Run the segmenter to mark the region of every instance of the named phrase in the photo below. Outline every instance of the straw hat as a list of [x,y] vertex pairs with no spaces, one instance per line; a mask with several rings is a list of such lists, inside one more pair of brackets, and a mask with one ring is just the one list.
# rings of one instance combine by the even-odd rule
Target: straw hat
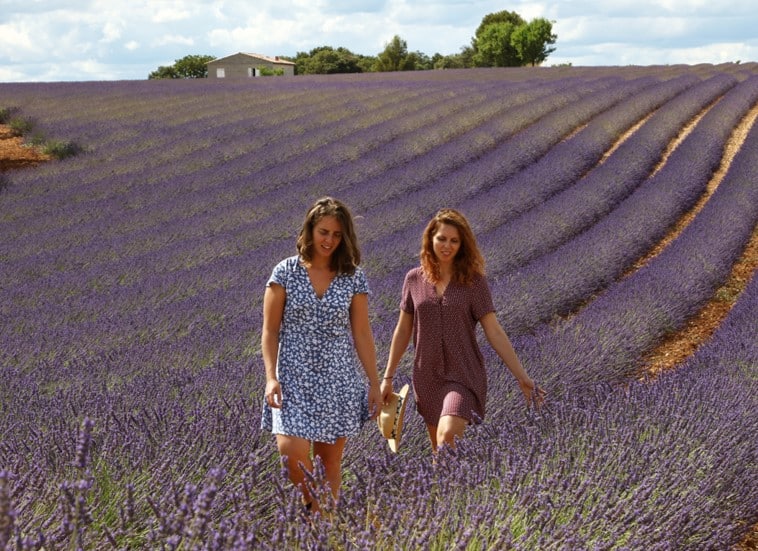
[[389,447],[393,452],[397,452],[400,444],[404,413],[406,402],[406,397],[410,386],[406,383],[401,389],[399,393],[392,393],[387,404],[383,406],[377,418],[377,422],[382,436],[388,440]]

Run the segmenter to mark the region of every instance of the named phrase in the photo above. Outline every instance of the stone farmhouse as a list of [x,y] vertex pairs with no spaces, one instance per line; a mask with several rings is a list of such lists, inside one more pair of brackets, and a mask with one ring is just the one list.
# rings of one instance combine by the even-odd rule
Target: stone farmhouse
[[272,57],[251,53],[239,53],[234,54],[213,60],[207,63],[209,79],[231,79],[250,78],[262,75],[261,70],[264,69],[275,70],[279,69],[283,70],[285,76],[294,76],[295,63],[281,59],[278,56]]

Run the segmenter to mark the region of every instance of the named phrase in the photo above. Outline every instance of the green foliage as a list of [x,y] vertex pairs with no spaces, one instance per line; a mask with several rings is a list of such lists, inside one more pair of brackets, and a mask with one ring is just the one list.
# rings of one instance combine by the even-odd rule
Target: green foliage
[[148,75],[148,79],[175,79],[179,78],[178,74],[173,66],[159,66],[157,70],[152,72]]
[[7,124],[13,115],[14,109],[10,108],[0,108],[0,124]]
[[517,27],[509,22],[500,22],[490,24],[484,27],[478,36],[476,42],[476,52],[473,58],[475,66],[482,67],[514,67],[522,65],[522,61],[516,49],[511,43],[512,36]]
[[82,152],[82,148],[79,145],[69,141],[51,140],[44,144],[43,148],[43,152],[56,158],[61,159],[77,155],[78,153]]
[[[344,47],[318,46],[307,52],[298,52],[295,57],[279,57],[295,63],[295,75],[423,70],[478,67],[511,67],[542,64],[556,48],[550,46],[556,43],[557,37],[552,31],[552,22],[540,17],[527,23],[518,13],[504,10],[485,15],[477,29],[470,45],[462,46],[459,53],[448,55],[435,54],[431,57],[420,51],[409,52],[407,42],[397,34],[385,45],[385,49],[376,56],[366,56],[355,53]],[[212,56],[189,55],[175,61],[174,65],[160,67],[149,74],[148,79],[171,79],[204,78],[208,76],[206,64],[216,58]],[[260,73],[265,76],[283,74],[280,70],[259,67]]]
[[485,15],[476,31],[474,40],[476,40],[487,26],[498,23],[506,23],[516,27],[526,23],[526,22],[518,13],[505,10]]
[[328,46],[323,46],[312,50],[309,54],[298,54],[296,61],[296,70],[298,74],[324,74],[357,73],[364,72],[360,64],[360,57],[349,50],[341,47],[336,49]]
[[557,36],[552,31],[552,22],[544,18],[537,18],[527,23],[515,12],[502,11],[485,16],[477,30],[472,42],[471,66],[486,67],[510,67],[541,64],[556,48],[550,46],[556,42]]
[[[415,58],[415,70],[430,70],[434,68],[434,64],[433,60],[434,56],[431,58],[424,53],[419,51],[416,51],[409,54]],[[440,54],[435,54],[435,56],[440,56]]]
[[265,76],[280,76],[284,75],[284,70],[280,68],[272,68],[265,66],[259,66],[257,69],[258,74]]
[[378,55],[373,69],[378,72],[401,71],[415,70],[420,61],[417,54],[408,52],[407,42],[396,34],[391,41],[385,45],[385,50]]
[[552,31],[552,23],[546,19],[542,18],[536,18],[526,24],[519,26],[513,32],[511,38],[511,43],[517,52],[520,58],[524,62],[534,66],[541,63],[546,60],[548,55],[556,49],[548,46],[555,43],[557,37]]
[[178,79],[207,78],[208,74],[207,63],[217,58],[213,56],[207,55],[188,55],[175,61],[174,65],[170,66],[160,66],[157,70],[152,72],[148,75],[148,79],[162,79],[169,78]]
[[295,73],[299,75],[312,74],[329,74],[352,73],[370,72],[375,61],[376,57],[356,54],[344,47],[319,46],[307,52],[298,52],[295,58],[289,60],[296,63]]
[[10,128],[13,135],[16,136],[22,136],[30,132],[34,125],[31,120],[20,117],[12,117],[7,123]]

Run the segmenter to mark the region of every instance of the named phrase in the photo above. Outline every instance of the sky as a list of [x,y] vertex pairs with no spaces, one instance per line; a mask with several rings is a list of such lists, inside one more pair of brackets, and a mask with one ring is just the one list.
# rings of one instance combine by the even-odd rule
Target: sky
[[455,54],[468,45],[485,15],[504,10],[518,13],[525,21],[543,17],[553,22],[553,32],[557,35],[556,48],[543,65],[606,66],[688,64],[758,61],[758,13],[753,0],[557,0],[553,1],[367,0],[0,0],[0,82],[34,82],[144,79],[160,66],[169,66],[186,55],[226,56],[239,52],[288,57],[321,46],[344,47],[357,54],[376,56],[396,34],[406,41],[409,50],[427,54]]

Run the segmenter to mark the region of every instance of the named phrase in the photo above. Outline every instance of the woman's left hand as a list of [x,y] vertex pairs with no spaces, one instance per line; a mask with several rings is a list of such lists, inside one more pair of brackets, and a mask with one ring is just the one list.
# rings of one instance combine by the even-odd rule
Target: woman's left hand
[[372,420],[376,419],[382,407],[383,402],[382,395],[378,383],[369,386],[368,395],[368,409]]

